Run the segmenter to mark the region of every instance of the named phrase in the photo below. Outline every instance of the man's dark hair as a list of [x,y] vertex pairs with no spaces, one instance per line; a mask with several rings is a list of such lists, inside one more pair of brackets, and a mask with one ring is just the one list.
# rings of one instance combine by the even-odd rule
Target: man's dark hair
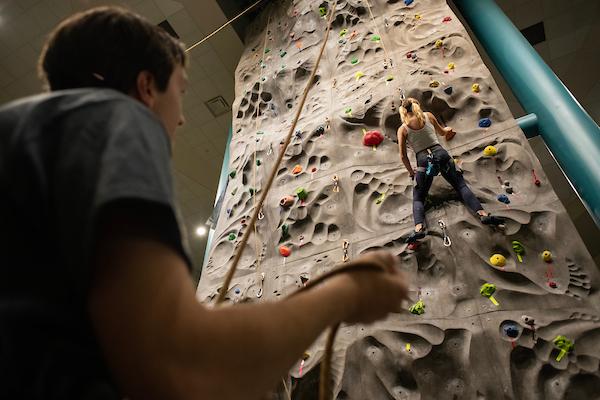
[[41,78],[46,82],[50,90],[58,90],[85,87],[105,87],[112,88],[127,94],[134,90],[139,72],[146,70],[153,74],[159,91],[165,91],[176,64],[186,65],[186,55],[184,45],[160,27],[154,25],[143,18],[127,10],[116,7],[100,7],[73,15],[64,21],[52,31],[41,54],[38,67]]

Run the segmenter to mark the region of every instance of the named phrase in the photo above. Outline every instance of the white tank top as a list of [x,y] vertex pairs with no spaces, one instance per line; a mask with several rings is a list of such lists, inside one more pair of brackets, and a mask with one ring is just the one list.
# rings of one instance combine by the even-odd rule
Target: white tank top
[[406,139],[409,145],[413,150],[416,154],[439,143],[434,127],[428,119],[426,118],[423,128],[415,130],[406,125],[407,131]]

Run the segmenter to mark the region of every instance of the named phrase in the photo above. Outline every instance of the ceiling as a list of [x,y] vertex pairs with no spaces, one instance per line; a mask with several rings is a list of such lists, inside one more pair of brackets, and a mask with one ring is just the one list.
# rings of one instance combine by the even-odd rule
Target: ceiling
[[[203,260],[206,238],[194,235],[196,227],[205,223],[212,213],[231,117],[231,111],[215,118],[203,102],[220,95],[231,105],[234,98],[234,72],[244,45],[236,32],[243,32],[252,18],[241,18],[234,28],[228,27],[208,41],[190,51],[190,65],[188,71],[190,83],[184,104],[186,123],[180,130],[174,151],[173,162],[177,194],[189,239],[197,274]],[[37,59],[47,34],[58,22],[74,12],[98,5],[115,4],[127,7],[157,24],[166,19],[185,43],[191,45],[205,36],[238,12],[253,2],[252,0],[76,0],[0,0],[0,104],[24,96],[40,92],[41,86],[35,70]],[[546,41],[535,46],[537,50],[596,121],[600,121],[600,82],[596,72],[600,70],[600,53],[595,45],[600,36],[600,2],[596,0],[496,0],[520,30],[541,21],[545,24]],[[591,233],[591,240],[598,239],[598,231],[558,169],[540,140],[532,143],[548,174],[553,177],[554,186],[581,233]],[[491,68],[516,118],[523,115],[523,110],[497,72]],[[597,263],[600,258],[597,251],[595,255]]]

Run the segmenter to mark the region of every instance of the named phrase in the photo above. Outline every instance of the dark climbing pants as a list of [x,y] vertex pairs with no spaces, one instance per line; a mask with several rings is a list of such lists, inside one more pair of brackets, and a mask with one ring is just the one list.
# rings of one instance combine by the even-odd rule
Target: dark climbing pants
[[[432,152],[434,162],[439,166],[440,173],[459,195],[461,199],[472,211],[476,212],[483,209],[479,201],[470,189],[465,182],[461,172],[457,171],[453,160],[445,149],[438,144],[428,149]],[[415,175],[415,185],[413,189],[413,215],[415,225],[424,223],[425,217],[425,200],[433,181],[434,176],[428,176],[425,172],[427,168],[429,154],[427,150],[423,150],[416,154],[418,170]]]

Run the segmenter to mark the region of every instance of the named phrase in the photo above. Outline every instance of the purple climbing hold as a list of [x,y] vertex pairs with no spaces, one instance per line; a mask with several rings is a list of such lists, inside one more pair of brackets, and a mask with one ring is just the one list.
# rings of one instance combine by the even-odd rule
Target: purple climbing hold
[[407,6],[408,6],[413,3],[414,0],[404,0],[404,4]]
[[490,118],[483,118],[479,120],[479,127],[484,128],[490,127],[492,124],[492,122]]
[[500,194],[497,196],[497,200],[505,204],[509,204],[510,202],[510,200],[506,194]]

